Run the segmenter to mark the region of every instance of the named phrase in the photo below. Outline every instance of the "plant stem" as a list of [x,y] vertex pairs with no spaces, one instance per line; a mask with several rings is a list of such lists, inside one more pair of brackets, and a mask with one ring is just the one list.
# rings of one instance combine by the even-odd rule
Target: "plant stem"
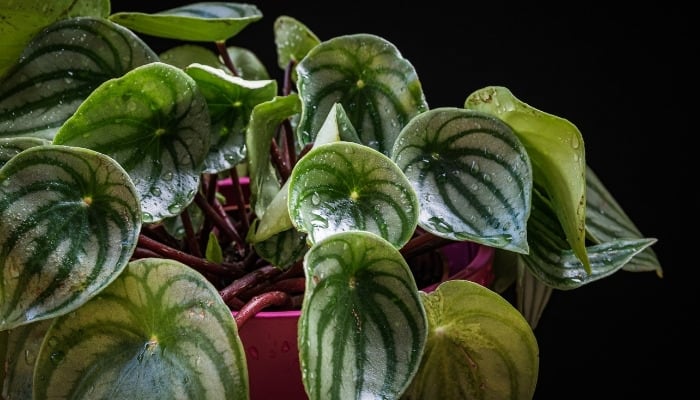
[[243,291],[259,283],[277,275],[281,272],[279,269],[270,265],[268,265],[252,271],[235,280],[229,285],[220,291],[220,295],[227,304],[229,300],[237,296]]
[[225,41],[216,41],[215,43],[218,51],[224,62],[224,63],[234,76],[240,76],[227,50]]
[[144,235],[140,233],[138,241],[138,245],[144,248],[160,255],[183,263],[201,272],[206,272],[214,274],[218,276],[224,275],[233,277],[242,276],[243,272],[242,268],[238,265],[229,263],[223,264],[214,263],[205,259],[196,257],[192,255],[177,249],[168,246]]
[[248,320],[262,310],[270,306],[286,306],[292,304],[292,300],[287,293],[279,291],[275,291],[271,292],[268,292],[255,297],[248,302],[236,313],[235,318],[238,329],[242,328]]
[[189,213],[189,211],[185,208],[182,212],[180,216],[185,232],[185,236],[187,244],[191,253],[195,256],[201,258],[202,256],[201,250],[199,245],[196,239],[196,236]]
[[413,237],[404,247],[400,249],[400,253],[407,259],[429,252],[456,241],[449,239],[440,237],[428,232],[424,232]]
[[234,194],[233,198],[239,218],[237,219],[241,221],[243,230],[247,234],[250,228],[250,222],[248,218],[246,203],[245,197],[241,186],[240,184],[238,172],[235,167],[230,169],[229,170],[229,174],[232,184]]
[[227,218],[222,218],[210,203],[198,192],[195,196],[195,202],[218,228],[230,239],[235,241],[239,249],[245,248],[245,243],[236,230],[231,221]]

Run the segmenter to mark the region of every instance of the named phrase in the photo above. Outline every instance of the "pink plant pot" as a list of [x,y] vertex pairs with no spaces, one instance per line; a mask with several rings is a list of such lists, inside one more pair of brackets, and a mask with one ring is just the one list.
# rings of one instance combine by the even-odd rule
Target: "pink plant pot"
[[[280,311],[278,312],[261,312],[246,322],[239,332],[246,354],[248,366],[251,400],[267,400],[271,399],[304,400],[308,399],[302,381],[298,356],[297,327],[300,311]],[[492,279],[493,248],[469,242],[462,242],[449,245],[444,248],[444,253],[447,258],[450,269],[448,280],[457,279],[469,279],[482,284],[487,284]],[[426,292],[433,291],[439,284],[435,284],[422,289]]]

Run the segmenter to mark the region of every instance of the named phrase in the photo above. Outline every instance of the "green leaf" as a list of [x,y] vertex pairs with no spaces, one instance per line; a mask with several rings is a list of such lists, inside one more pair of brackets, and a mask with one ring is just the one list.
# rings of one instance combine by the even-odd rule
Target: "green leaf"
[[0,138],[0,168],[13,157],[25,149],[51,143],[48,140],[39,138],[25,137],[18,137],[14,138]]
[[[296,19],[286,15],[282,15],[277,18],[274,23],[273,28],[277,53],[278,66],[283,70],[289,67],[295,67],[308,53],[311,49],[320,43],[319,38],[305,25]],[[296,69],[292,68],[293,75],[292,77],[293,81],[297,81]]]
[[211,67],[220,69],[223,71],[227,71],[226,67],[220,60],[217,54],[205,47],[198,45],[188,44],[184,44],[169,49],[159,54],[160,61],[177,67],[183,69],[183,70],[191,64],[195,63],[207,65]]
[[277,85],[275,80],[267,80],[251,81],[232,76],[219,69],[200,64],[194,63],[185,68],[185,72],[192,77],[206,100],[211,120],[211,145],[207,156],[204,162],[203,172],[213,174],[227,171],[245,159],[245,133],[254,107],[263,102],[269,101],[274,98],[277,92]]
[[77,308],[103,289],[121,273],[135,249],[142,221],[136,191],[126,172],[111,158],[91,150],[57,145],[45,145],[30,148],[17,155],[0,169],[0,330],[9,329],[30,322],[62,315]]
[[206,251],[205,255],[206,259],[212,262],[217,263],[222,263],[224,258],[222,250],[215,232],[210,232],[206,247]]
[[130,263],[123,273],[104,291],[71,314],[58,318],[48,331],[37,360],[34,394],[37,399],[55,398],[174,399],[248,399],[248,379],[245,355],[234,320],[227,306],[211,283],[190,267],[172,260],[158,259],[141,259]]
[[134,31],[153,36],[187,41],[222,42],[236,35],[248,25],[261,19],[263,15],[255,5],[251,4],[228,2],[198,2],[150,14],[138,12],[120,12],[110,15],[111,20]]
[[543,194],[536,190],[533,194],[533,203],[532,214],[528,223],[528,235],[530,239],[530,253],[522,256],[529,270],[535,277],[548,286],[562,290],[568,290],[573,289],[608,276],[619,270],[636,255],[656,242],[656,239],[615,239],[599,244],[587,247],[590,264],[590,270],[582,265],[580,260],[574,253],[565,239],[563,231],[559,222],[554,214],[552,207]]
[[251,80],[267,80],[271,78],[265,66],[253,52],[245,48],[234,46],[227,47],[227,52],[237,70],[239,76],[244,79]]
[[332,235],[312,246],[305,257],[306,288],[299,325],[300,358],[304,385],[311,400],[375,398],[380,399],[397,399],[410,382],[419,365],[427,334],[426,318],[411,271],[402,256],[394,246],[378,236],[368,232],[353,231]]
[[205,99],[192,78],[180,69],[161,62],[155,62],[135,69],[120,78],[110,80],[98,87],[61,128],[54,138],[54,143],[90,148],[108,155],[118,161],[130,175],[138,191],[143,213],[143,220],[148,223],[160,221],[165,218],[177,215],[192,201],[198,188],[202,166],[210,145],[210,118]]
[[294,264],[303,258],[308,249],[306,239],[306,235],[294,229],[288,229],[274,235],[267,239],[254,244],[256,253],[271,264],[281,269],[285,270],[290,268]]
[[421,212],[419,222],[421,227],[438,236],[461,241],[466,240],[521,253],[528,253],[526,226],[530,211],[532,184],[532,172],[527,152],[511,128],[497,118],[485,113],[457,108],[437,108],[418,115],[401,131],[392,151],[392,158],[407,176],[418,195]]
[[465,108],[478,110],[495,115],[511,126],[527,150],[531,160],[535,184],[542,187],[555,205],[554,209],[571,247],[586,269],[591,271],[585,244],[585,217],[586,203],[585,196],[586,186],[585,173],[586,164],[583,138],[577,127],[567,120],[538,110],[519,100],[506,88],[491,86],[475,91],[465,100]]
[[[590,167],[586,171],[587,191],[586,198],[587,202],[586,219],[587,232],[591,239],[598,243],[625,238],[643,238],[642,234]],[[628,271],[655,271],[659,277],[663,277],[663,271],[656,254],[651,247],[648,247],[631,259],[623,268]]]
[[297,95],[292,93],[286,96],[278,96],[269,101],[258,104],[253,110],[246,133],[246,146],[248,153],[248,173],[250,177],[250,184],[251,194],[250,203],[257,217],[262,218],[270,204],[280,191],[279,179],[270,159],[270,143],[277,133],[280,125],[284,120],[300,112],[301,104]]
[[419,370],[403,399],[499,399],[529,400],[533,398],[537,382],[539,366],[539,350],[535,335],[525,319],[509,302],[494,292],[476,283],[462,280],[444,282],[433,292],[422,296],[429,323],[428,339]]
[[40,30],[61,19],[81,16],[106,17],[110,14],[110,0],[53,0],[49,2],[42,0],[23,0],[21,1],[3,1],[0,11],[0,48],[0,80],[4,76],[7,70],[14,64],[26,45]]
[[132,32],[104,19],[83,17],[64,20],[47,27],[26,46],[17,65],[0,85],[0,137],[23,136],[32,136],[52,139],[59,128],[76,110],[89,94],[102,83],[112,78],[117,78],[136,67],[158,60],[157,55],[139,38]]
[[[6,363],[4,363],[5,377],[4,382],[0,382],[0,396],[4,399],[31,399],[33,387],[33,375],[36,358],[38,354],[46,333],[54,319],[49,319],[29,324],[26,324],[7,331],[1,332],[8,334],[7,349],[5,356]],[[4,356],[0,354],[0,361]],[[0,352],[3,350],[0,345]]]
[[418,223],[419,205],[416,194],[406,177],[392,160],[380,152],[364,145],[350,142],[331,142],[314,147],[297,163],[290,177],[288,206],[291,219],[297,229],[308,234],[310,243],[315,243],[332,234],[349,230],[363,230],[377,234],[399,248],[406,244],[413,234]]
[[313,142],[330,109],[337,103],[341,103],[363,143],[388,155],[401,129],[416,115],[429,109],[414,67],[400,53],[393,44],[378,36],[367,34],[355,34],[335,37],[311,49],[297,67],[299,94],[304,105],[297,132],[299,142],[303,145]]

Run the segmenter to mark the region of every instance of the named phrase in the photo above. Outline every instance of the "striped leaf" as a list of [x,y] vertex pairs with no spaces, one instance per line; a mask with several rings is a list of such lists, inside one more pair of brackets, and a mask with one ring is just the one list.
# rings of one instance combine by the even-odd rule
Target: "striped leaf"
[[384,399],[397,399],[410,382],[418,367],[425,343],[427,332],[426,317],[413,276],[402,256],[391,244],[369,232],[353,231],[333,235],[313,245],[305,257],[306,288],[299,325],[300,360],[304,385],[310,399],[336,400],[365,398]]
[[199,2],[192,4],[186,5],[151,14],[136,12],[120,12],[110,15],[109,19],[134,31],[153,36],[189,41],[215,42],[219,41],[223,42],[236,35],[250,23],[260,20],[263,15],[255,5],[242,3],[228,2]]
[[297,67],[299,94],[304,105],[297,132],[298,140],[303,145],[313,142],[330,109],[337,103],[341,103],[363,143],[388,155],[401,129],[416,115],[429,109],[415,70],[408,60],[404,59],[396,47],[385,39],[369,34],[355,34],[335,37],[312,48]]
[[0,138],[0,167],[1,167],[17,154],[28,148],[50,143],[50,141],[45,139],[29,137],[16,137],[12,138]]
[[52,139],[59,128],[75,111],[88,95],[101,84],[109,79],[119,77],[133,68],[157,60],[157,55],[139,38],[129,31],[105,19],[83,17],[62,20],[46,28],[27,45],[17,65],[0,85],[0,137],[19,136],[33,136]]
[[4,0],[0,9],[0,46],[0,79],[9,68],[14,64],[28,42],[42,29],[61,19],[81,16],[108,17],[110,10],[110,0],[53,0],[49,2],[45,0],[33,0],[11,1]]
[[[643,238],[642,234],[590,167],[587,167],[586,178],[587,184],[586,201],[587,199],[586,222],[587,233],[595,242],[599,243],[622,238]],[[651,247],[648,247],[624,265],[623,269],[630,271],[655,271],[659,277],[663,276],[663,271],[656,254]]]
[[590,271],[588,257],[585,244],[585,211],[586,207],[585,192],[585,172],[586,164],[583,138],[577,127],[567,120],[538,110],[519,100],[506,87],[486,87],[470,94],[465,102],[465,108],[478,110],[495,115],[511,126],[527,150],[531,160],[535,183],[539,186],[543,187],[555,206],[554,210],[560,222],[570,247],[581,261],[586,269]]
[[421,211],[419,221],[420,226],[436,235],[455,240],[467,240],[520,253],[527,253],[528,247],[526,225],[530,212],[532,173],[528,154],[510,127],[498,119],[485,113],[457,108],[437,108],[418,115],[402,131],[392,151],[392,158],[403,171],[418,194]]
[[111,80],[98,87],[61,128],[54,138],[54,143],[89,148],[108,155],[118,161],[130,175],[139,194],[144,222],[151,223],[179,214],[193,199],[198,188],[202,166],[210,144],[210,119],[206,102],[193,79],[180,69],[161,62],[155,62],[134,69],[120,78]]
[[419,206],[416,194],[406,177],[392,160],[378,151],[364,145],[350,142],[332,142],[316,146],[298,161],[290,176],[288,205],[291,219],[297,229],[308,234],[310,243],[315,243],[332,234],[349,230],[363,230],[377,234],[399,249],[406,244],[413,234],[418,222]]
[[80,306],[111,283],[124,268],[135,248],[141,225],[141,214],[136,191],[126,172],[112,159],[93,150],[46,144],[28,149],[17,155],[0,169],[0,330],[13,328],[28,322],[46,319],[64,314]]
[[573,289],[608,276],[619,270],[635,256],[656,242],[654,238],[615,239],[587,247],[590,264],[590,271],[585,267],[566,241],[562,228],[554,213],[550,204],[539,191],[535,190],[533,194],[533,205],[532,214],[528,224],[528,234],[530,238],[530,253],[522,256],[530,272],[539,280],[545,284],[556,289],[565,290]]
[[243,161],[245,157],[245,132],[253,109],[256,105],[273,99],[277,92],[277,85],[275,80],[266,80],[250,81],[230,75],[219,69],[200,64],[194,63],[185,68],[185,72],[194,79],[198,87],[206,100],[211,120],[211,143],[209,152],[204,162],[203,172],[212,174],[226,171]]
[[534,395],[539,369],[539,350],[535,335],[525,319],[508,301],[489,289],[470,281],[457,280],[444,282],[433,292],[422,296],[429,322],[429,332],[424,355],[418,372],[403,399],[434,399],[531,400]]
[[172,260],[160,259],[142,259],[130,263],[121,275],[105,290],[74,312],[58,318],[48,331],[37,360],[34,394],[37,399],[190,399],[248,399],[248,378],[244,351],[231,313],[214,287],[202,275],[185,265]]
[[[7,344],[4,356],[4,379],[0,380],[0,397],[7,400],[16,399],[32,399],[33,377],[35,362],[46,333],[54,319],[49,319],[23,325],[0,333],[0,335],[7,334]],[[1,361],[4,354],[0,354]],[[0,352],[2,352],[2,346],[0,346]]]

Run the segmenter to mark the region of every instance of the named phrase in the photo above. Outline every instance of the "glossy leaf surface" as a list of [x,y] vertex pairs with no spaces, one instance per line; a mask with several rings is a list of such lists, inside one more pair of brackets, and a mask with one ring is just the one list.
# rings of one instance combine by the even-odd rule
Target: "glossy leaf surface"
[[401,254],[390,243],[371,233],[355,231],[333,235],[313,245],[305,257],[306,290],[299,325],[299,342],[303,381],[310,399],[314,400],[374,398],[381,399],[395,399],[401,394],[417,370],[427,335],[426,317],[413,276]]
[[590,263],[590,273],[571,249],[565,238],[563,231],[549,203],[540,191],[534,191],[532,215],[528,223],[528,234],[531,241],[530,254],[522,256],[530,272],[540,281],[551,287],[562,290],[574,289],[612,274],[620,269],[639,253],[657,241],[652,238],[646,238],[614,239],[587,247]]
[[19,63],[0,84],[0,137],[17,136],[33,136],[52,139],[59,128],[76,110],[89,94],[106,80],[119,77],[136,67],[157,60],[157,55],[139,38],[130,31],[105,19],[83,17],[59,21],[44,30],[27,45],[20,58]]
[[433,292],[422,296],[429,322],[428,339],[419,371],[403,398],[408,399],[438,399],[529,400],[533,398],[538,377],[539,363],[539,350],[535,335],[522,315],[506,300],[494,292],[474,282],[457,280],[444,282]]
[[291,219],[297,229],[308,234],[310,243],[315,243],[332,234],[349,230],[363,230],[377,234],[399,248],[406,244],[413,234],[418,222],[419,205],[415,192],[406,177],[392,160],[378,151],[364,145],[350,142],[333,142],[313,147],[296,165],[290,178],[288,206]]
[[378,36],[367,34],[355,34],[335,37],[311,49],[297,67],[299,94],[304,105],[297,133],[299,141],[303,145],[313,142],[331,107],[338,103],[342,105],[363,144],[388,155],[401,129],[416,115],[427,110],[428,106],[414,67],[404,58],[393,44]]
[[506,87],[484,87],[469,95],[465,103],[465,108],[477,110],[492,114],[503,120],[512,127],[527,150],[531,160],[535,185],[542,186],[555,206],[554,211],[562,226],[570,247],[583,264],[586,269],[590,269],[585,242],[585,216],[586,202],[585,197],[586,185],[585,174],[586,170],[585,149],[582,136],[577,127],[567,120],[539,110],[519,100]]
[[437,108],[418,115],[403,130],[395,143],[391,156],[408,178],[417,193],[420,206],[419,224],[425,229],[436,235],[455,240],[468,240],[521,253],[527,253],[528,249],[526,225],[530,212],[530,201],[532,186],[532,172],[527,152],[510,127],[495,117],[481,112],[456,108]]
[[43,28],[61,19],[83,16],[106,17],[110,14],[110,0],[53,0],[49,2],[42,0],[3,0],[0,12],[0,35],[3,39],[0,43],[0,80],[10,66],[14,64],[28,42]]
[[45,139],[29,137],[16,137],[12,138],[0,138],[0,168],[13,157],[22,151],[28,148],[50,143],[50,141]]
[[120,12],[113,14],[109,17],[112,21],[144,34],[171,39],[210,42],[224,41],[236,35],[249,24],[262,18],[262,13],[255,5],[251,4],[231,2],[197,2],[151,14],[137,12]]
[[[586,173],[587,187],[587,201],[586,222],[587,232],[594,241],[598,243],[624,238],[644,238],[642,234],[633,222],[594,172],[589,166]],[[663,271],[657,256],[652,247],[648,247],[632,258],[622,269],[630,271],[655,271],[658,276],[663,276]]]
[[41,320],[64,314],[82,305],[116,278],[126,265],[135,247],[141,224],[141,215],[136,191],[126,172],[111,158],[91,150],[64,146],[47,145],[30,148],[17,155],[0,169],[0,329],[8,329],[33,321]]
[[253,109],[256,105],[273,99],[277,92],[277,85],[275,80],[264,80],[252,81],[232,76],[219,69],[201,64],[195,63],[185,68],[185,72],[192,77],[206,100],[211,120],[210,143],[210,149],[204,162],[203,173],[218,173],[226,171],[243,161],[245,157],[245,133]]
[[130,263],[121,275],[104,291],[73,313],[61,317],[50,327],[37,359],[34,394],[36,399],[60,398],[81,399],[93,398],[136,399],[222,399],[248,399],[248,379],[243,348],[231,313],[214,287],[202,276],[191,268],[172,260],[156,259],[142,259]]
[[167,217],[178,215],[192,200],[198,188],[202,166],[210,144],[210,119],[206,101],[192,78],[180,69],[161,62],[155,62],[135,69],[121,77],[108,81],[95,90],[76,112],[61,128],[54,139],[54,143],[90,148],[108,155],[118,161],[129,173],[138,191],[145,223],[157,222]]

